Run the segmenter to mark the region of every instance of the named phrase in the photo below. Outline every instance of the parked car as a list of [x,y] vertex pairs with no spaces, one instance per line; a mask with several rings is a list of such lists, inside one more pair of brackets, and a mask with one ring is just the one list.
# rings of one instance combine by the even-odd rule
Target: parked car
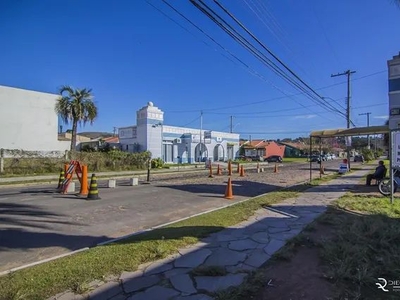
[[364,162],[364,158],[363,155],[358,155],[354,156],[354,162],[362,162],[363,163]]
[[264,161],[271,162],[280,162],[278,163],[282,162],[282,157],[278,155],[274,155],[270,156],[264,159]]
[[321,160],[320,156],[316,155],[312,155],[310,158],[310,161],[313,162],[319,162]]

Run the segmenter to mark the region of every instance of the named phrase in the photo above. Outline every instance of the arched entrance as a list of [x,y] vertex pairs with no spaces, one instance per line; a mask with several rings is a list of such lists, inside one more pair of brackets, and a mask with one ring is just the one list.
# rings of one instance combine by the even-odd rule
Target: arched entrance
[[195,148],[195,161],[198,162],[204,162],[208,156],[208,152],[207,148],[204,143],[199,143]]
[[224,161],[225,155],[225,151],[224,147],[220,144],[217,144],[214,148],[213,156],[213,160],[216,161]]

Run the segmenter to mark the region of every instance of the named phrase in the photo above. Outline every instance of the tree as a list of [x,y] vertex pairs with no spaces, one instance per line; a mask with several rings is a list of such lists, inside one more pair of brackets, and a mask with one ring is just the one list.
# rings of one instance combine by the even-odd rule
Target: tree
[[98,114],[98,110],[93,100],[92,89],[74,89],[69,86],[62,86],[59,91],[60,96],[57,100],[55,107],[56,112],[63,120],[67,124],[72,121],[72,133],[71,146],[70,148],[73,152],[76,148],[76,143],[77,127],[78,123],[85,125],[89,121],[92,125]]

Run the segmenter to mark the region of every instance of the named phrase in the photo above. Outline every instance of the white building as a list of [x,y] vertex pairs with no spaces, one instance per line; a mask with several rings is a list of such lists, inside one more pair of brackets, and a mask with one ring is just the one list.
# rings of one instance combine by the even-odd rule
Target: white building
[[119,128],[118,133],[121,146],[123,151],[135,152],[150,151],[153,158],[161,158],[168,163],[190,163],[203,161],[210,159],[213,161],[225,161],[229,159],[233,159],[238,156],[239,146],[239,134],[198,129],[169,126],[163,124],[164,118],[164,112],[154,106],[152,102],[148,102],[146,106],[137,111],[136,125]]
[[69,149],[70,141],[58,141],[58,117],[54,109],[58,95],[27,90],[3,86],[0,86],[0,148],[11,150],[16,149],[28,151],[64,151]]

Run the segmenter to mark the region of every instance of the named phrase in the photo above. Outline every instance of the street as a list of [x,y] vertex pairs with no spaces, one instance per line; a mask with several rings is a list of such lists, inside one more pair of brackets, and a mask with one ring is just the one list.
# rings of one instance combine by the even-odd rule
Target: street
[[[165,177],[154,179],[150,185],[127,186],[127,180],[118,180],[116,189],[105,188],[105,181],[99,181],[99,194],[102,199],[89,201],[73,194],[63,195],[55,192],[55,186],[45,185],[21,188],[0,188],[0,271],[6,270],[85,247],[93,246],[101,242],[199,213],[268,192],[280,187],[306,181],[309,175],[307,162],[283,166],[275,174],[271,168],[266,169],[264,173],[256,173],[254,169],[248,171],[244,178],[235,173],[232,177],[234,200],[223,199],[228,175],[209,177],[205,173],[190,175],[186,173],[169,179]],[[325,163],[326,168],[332,167],[336,171],[339,160]],[[319,175],[318,166],[315,162],[313,173],[314,179]]]

